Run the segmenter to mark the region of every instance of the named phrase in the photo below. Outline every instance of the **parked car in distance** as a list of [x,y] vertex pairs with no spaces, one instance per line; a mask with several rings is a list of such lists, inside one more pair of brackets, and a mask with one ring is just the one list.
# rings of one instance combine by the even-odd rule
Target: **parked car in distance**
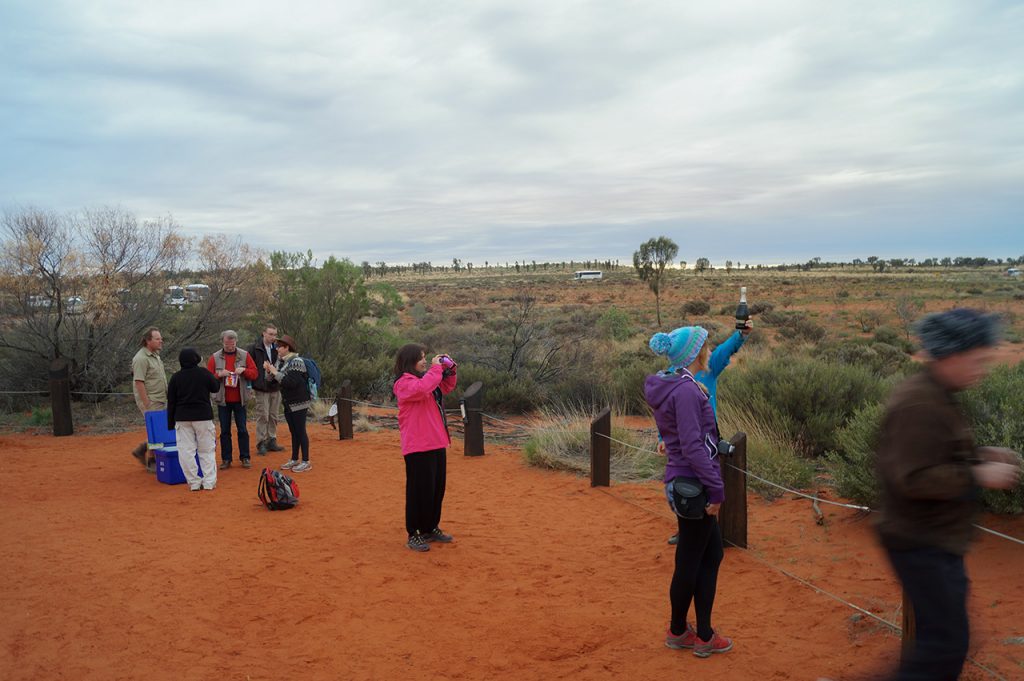
[[210,292],[210,286],[200,283],[199,283],[185,285],[185,294],[189,303],[201,302],[209,296]]
[[169,286],[165,295],[165,305],[174,306],[181,310],[182,310],[187,303],[186,293],[184,288],[180,286]]
[[49,296],[43,295],[32,295],[28,297],[27,303],[30,308],[48,308],[52,307],[52,300]]
[[84,312],[86,304],[85,300],[78,296],[70,296],[65,301],[65,311],[69,314],[80,314]]

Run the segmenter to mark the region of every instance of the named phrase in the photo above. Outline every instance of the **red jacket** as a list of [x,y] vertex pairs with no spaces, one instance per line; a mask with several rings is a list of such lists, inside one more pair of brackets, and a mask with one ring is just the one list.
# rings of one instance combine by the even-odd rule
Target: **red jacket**
[[447,448],[451,442],[445,423],[441,406],[435,398],[434,391],[438,386],[443,394],[448,394],[456,387],[457,377],[453,371],[448,377],[443,377],[443,368],[439,365],[433,365],[422,378],[407,372],[396,380],[393,390],[398,402],[398,420],[402,453],[407,454]]

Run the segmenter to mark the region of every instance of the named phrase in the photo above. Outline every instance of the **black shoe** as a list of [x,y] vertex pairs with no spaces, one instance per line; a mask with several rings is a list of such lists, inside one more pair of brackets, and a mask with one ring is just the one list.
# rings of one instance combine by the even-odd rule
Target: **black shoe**
[[257,450],[257,456],[265,456],[267,453],[267,440],[263,440],[258,443]]
[[408,548],[414,551],[421,552],[425,552],[431,550],[427,542],[426,535],[418,533],[409,536],[407,543]]
[[227,461],[223,461],[219,466],[219,470],[225,470],[230,468],[232,464],[233,463],[229,460]]
[[444,532],[438,527],[426,535],[426,542],[449,543],[453,542],[453,536]]
[[251,462],[249,458],[246,458],[241,460],[241,464],[243,468],[247,468],[245,469],[251,468]]
[[673,535],[669,538],[667,543],[670,545],[677,545],[679,540],[678,533]]
[[270,438],[267,442],[267,450],[275,452],[284,451],[284,447],[278,445],[276,438]]
[[131,452],[133,457],[137,459],[143,466],[148,468],[146,460],[146,456],[148,449],[147,443],[141,443]]

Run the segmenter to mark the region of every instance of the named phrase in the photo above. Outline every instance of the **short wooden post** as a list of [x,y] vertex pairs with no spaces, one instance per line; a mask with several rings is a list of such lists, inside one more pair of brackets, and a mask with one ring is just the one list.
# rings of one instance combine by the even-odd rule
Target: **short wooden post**
[[725,499],[720,512],[721,531],[727,546],[735,546],[744,549],[748,548],[747,516],[747,435],[739,431],[729,440],[735,448],[733,454],[721,455],[721,467],[725,491]]
[[337,423],[339,440],[348,440],[354,438],[353,429],[353,412],[352,391],[351,380],[345,379],[342,383],[336,398],[337,410]]
[[905,589],[902,592],[902,629],[901,652],[901,658],[905,659],[909,657],[914,649],[916,636],[916,628],[915,615],[912,603]]
[[591,434],[590,452],[591,456],[591,487],[601,486],[610,487],[611,419],[611,407],[605,407],[592,422],[590,430]]
[[461,399],[460,404],[464,426],[464,456],[483,456],[485,452],[482,422],[482,382],[476,381],[468,388]]
[[52,421],[53,436],[68,436],[73,435],[73,424],[71,406],[69,368],[68,361],[61,357],[53,360],[49,368],[49,387],[51,399]]

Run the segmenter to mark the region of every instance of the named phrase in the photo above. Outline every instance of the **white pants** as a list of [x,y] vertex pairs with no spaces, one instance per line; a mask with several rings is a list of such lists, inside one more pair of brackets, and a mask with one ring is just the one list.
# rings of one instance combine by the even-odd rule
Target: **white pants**
[[[179,463],[190,488],[195,489],[201,486],[205,489],[214,489],[217,481],[217,466],[215,458],[216,446],[216,429],[213,420],[195,421],[175,422]],[[203,468],[203,476],[199,477],[199,467]],[[198,451],[199,466],[197,466],[196,457]]]

